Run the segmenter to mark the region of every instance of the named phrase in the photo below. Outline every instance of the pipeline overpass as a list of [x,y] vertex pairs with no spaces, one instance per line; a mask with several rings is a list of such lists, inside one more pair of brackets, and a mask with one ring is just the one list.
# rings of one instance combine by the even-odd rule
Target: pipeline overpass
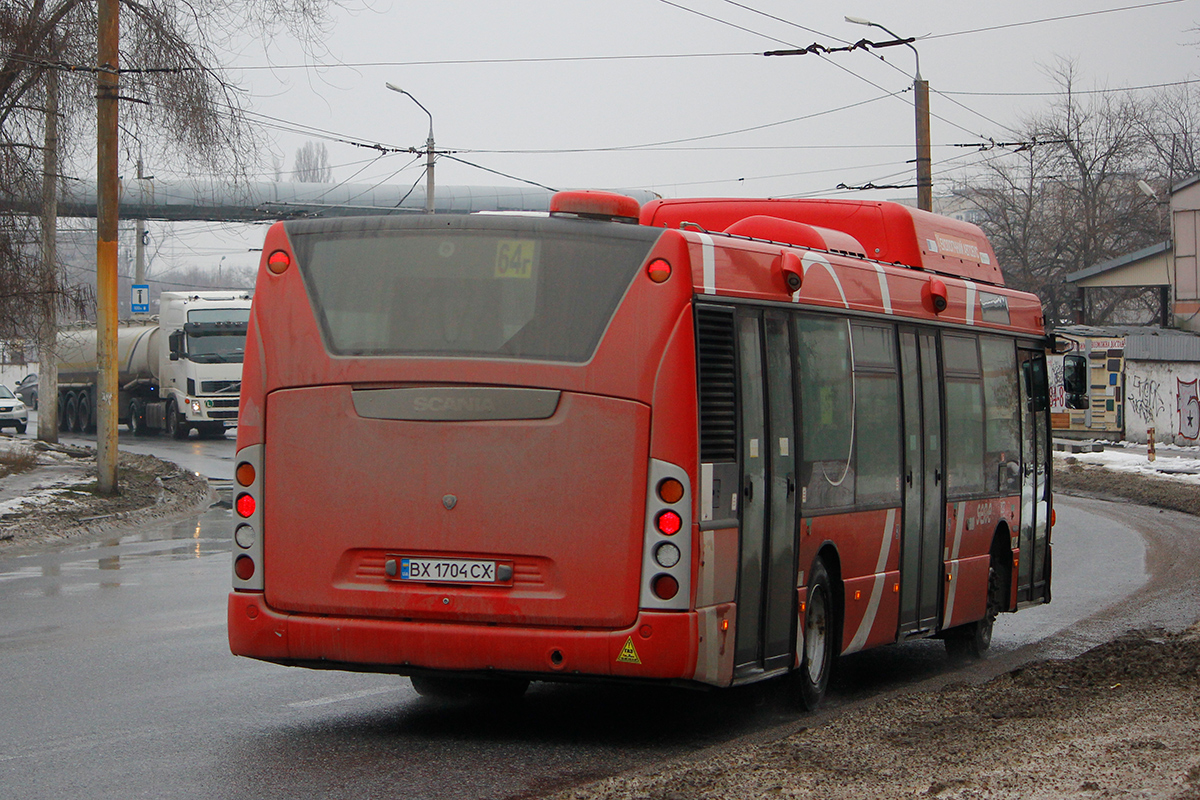
[[[124,179],[120,182],[119,217],[123,219],[182,221],[258,222],[300,217],[422,213],[425,209],[425,188],[377,184],[254,182],[232,183],[192,180]],[[481,211],[548,211],[552,191],[536,187],[510,186],[436,186],[434,212],[438,213],[469,213]],[[59,217],[96,217],[97,196],[95,183],[72,184],[58,199]],[[24,202],[0,201],[0,210],[38,214],[41,199]],[[659,196],[647,190],[617,190],[645,203]]]

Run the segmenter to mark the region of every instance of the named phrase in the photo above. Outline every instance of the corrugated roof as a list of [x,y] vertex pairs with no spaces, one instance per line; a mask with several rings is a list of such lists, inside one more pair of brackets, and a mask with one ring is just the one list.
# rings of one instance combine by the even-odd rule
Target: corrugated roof
[[1124,355],[1127,360],[1200,362],[1200,334],[1152,326],[1097,326],[1073,325],[1058,327],[1052,332],[1077,337],[1108,338],[1124,338],[1126,342]]

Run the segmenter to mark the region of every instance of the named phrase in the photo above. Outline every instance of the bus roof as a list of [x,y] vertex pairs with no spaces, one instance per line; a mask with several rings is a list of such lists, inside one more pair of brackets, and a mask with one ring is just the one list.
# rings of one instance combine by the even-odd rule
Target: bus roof
[[697,226],[707,231],[775,241],[866,258],[1000,286],[1005,284],[991,245],[977,225],[890,202],[848,200],[735,199],[657,199],[642,207],[640,222],[645,225],[675,229],[682,225]]

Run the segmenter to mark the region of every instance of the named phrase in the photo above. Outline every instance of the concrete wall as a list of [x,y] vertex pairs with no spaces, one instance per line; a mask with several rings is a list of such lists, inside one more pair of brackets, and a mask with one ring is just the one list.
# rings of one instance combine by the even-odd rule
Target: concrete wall
[[1155,442],[1194,446],[1200,443],[1200,362],[1152,362],[1127,359],[1125,363],[1125,439],[1143,444],[1147,441],[1149,428],[1155,428]]

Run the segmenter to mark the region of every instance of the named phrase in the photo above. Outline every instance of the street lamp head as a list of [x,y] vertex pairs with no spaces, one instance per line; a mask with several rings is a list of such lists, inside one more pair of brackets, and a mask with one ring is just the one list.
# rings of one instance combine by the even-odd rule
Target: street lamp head
[[1137,187],[1143,194],[1152,199],[1157,200],[1157,196],[1153,189],[1145,180],[1139,179],[1136,183]]
[[874,24],[865,18],[853,16],[845,16],[844,18],[846,22],[863,25],[870,26]]

